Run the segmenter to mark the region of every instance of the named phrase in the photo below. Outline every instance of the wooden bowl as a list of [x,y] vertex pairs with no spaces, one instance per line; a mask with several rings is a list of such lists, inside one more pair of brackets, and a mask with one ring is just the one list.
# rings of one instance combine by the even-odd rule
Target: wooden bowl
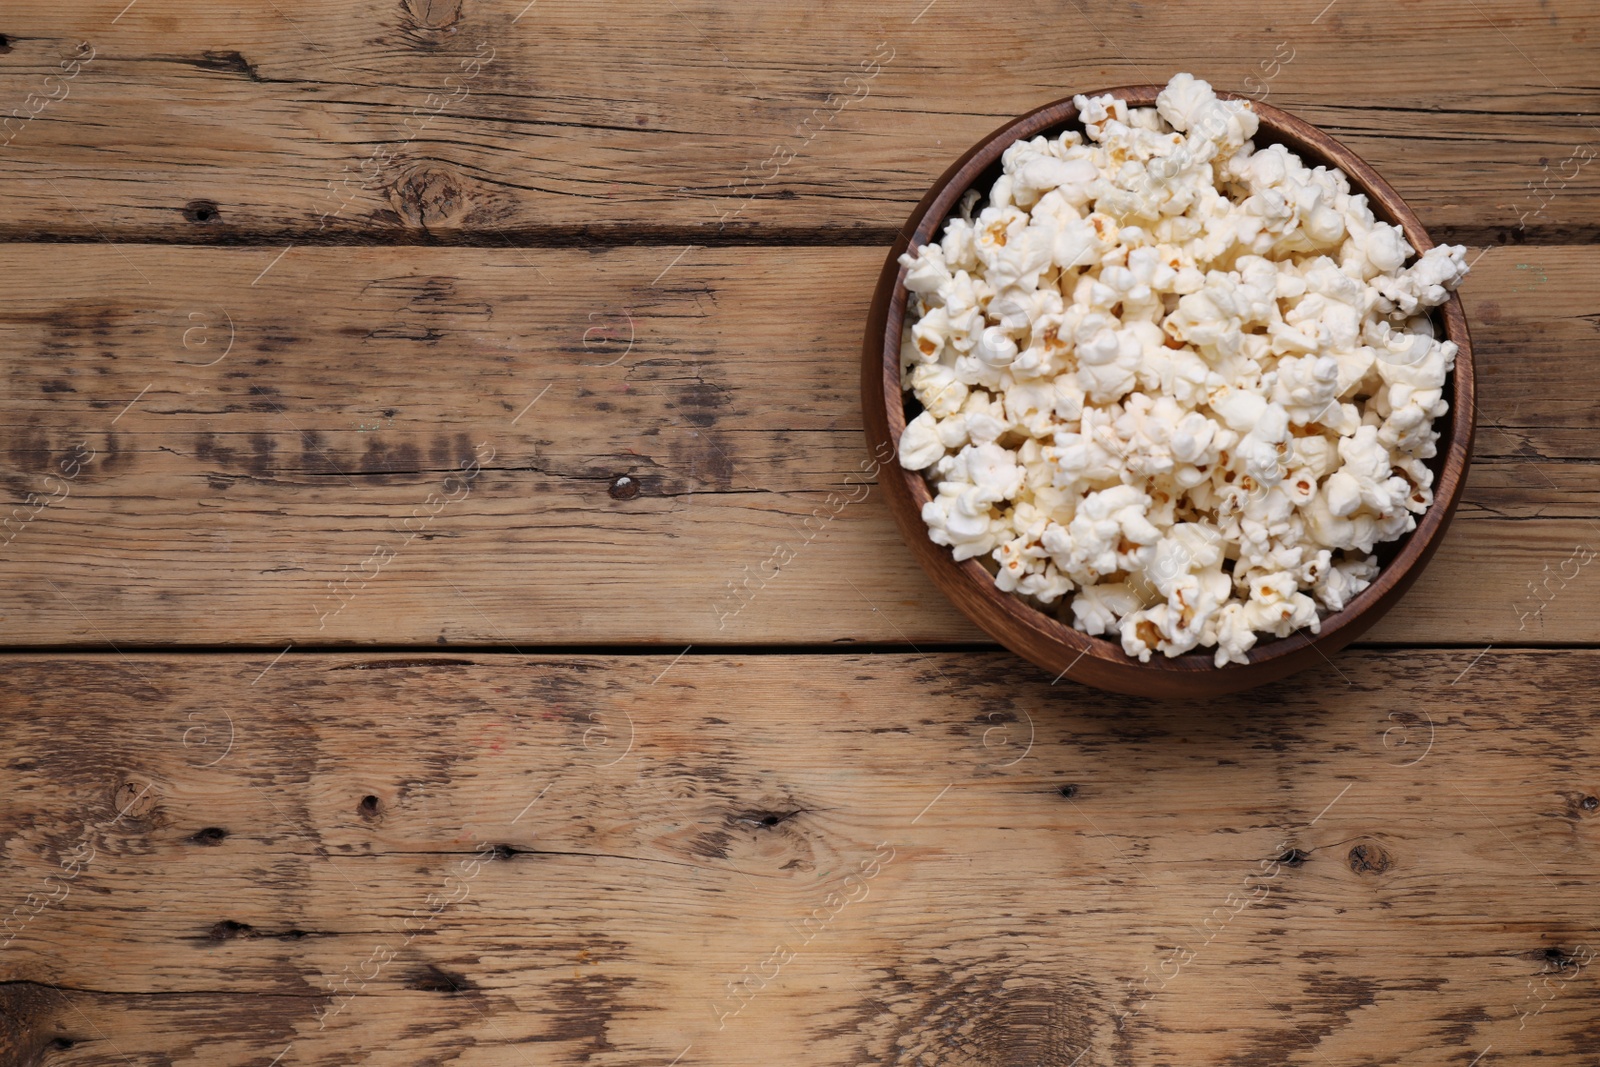
[[[1146,664],[1126,655],[1118,642],[1085,634],[998,587],[977,559],[956,563],[949,548],[932,543],[920,512],[932,495],[922,473],[904,470],[894,458],[883,465],[880,479],[901,534],[925,571],[965,615],[1010,650],[1055,674],[1113,692],[1154,697],[1219,695],[1266,683],[1319,664],[1371,627],[1410,587],[1436,548],[1456,508],[1465,481],[1474,430],[1474,380],[1468,327],[1457,295],[1434,312],[1436,326],[1460,348],[1446,389],[1451,411],[1433,425],[1440,433],[1440,452],[1428,465],[1433,469],[1435,500],[1409,535],[1375,548],[1381,570],[1372,584],[1338,612],[1324,616],[1319,635],[1304,630],[1285,638],[1263,637],[1243,663],[1215,667],[1210,649],[1169,658],[1157,651]],[[868,319],[863,348],[863,410],[868,442],[875,456],[895,452],[906,423],[899,354],[907,294],[899,255],[932,241],[967,189],[988,190],[1000,173],[1000,156],[1008,145],[1040,135],[1053,136],[1076,124],[1077,111],[1069,99],[1049,104],[1002,126],[955,162],[914,209],[884,264]],[[1253,103],[1261,124],[1255,144],[1282,143],[1310,165],[1337,165],[1355,190],[1366,194],[1376,217],[1399,226],[1419,254],[1434,245],[1412,210],[1366,163],[1327,134],[1275,107]],[[1162,86],[1145,85],[1103,90],[1139,107],[1153,105]],[[1236,94],[1217,92],[1223,99],[1244,99]]]

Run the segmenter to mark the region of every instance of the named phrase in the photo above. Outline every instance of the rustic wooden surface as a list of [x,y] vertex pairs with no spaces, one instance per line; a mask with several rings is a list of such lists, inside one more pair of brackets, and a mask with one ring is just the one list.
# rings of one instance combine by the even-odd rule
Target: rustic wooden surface
[[[858,391],[859,336],[881,249],[698,249],[650,287],[680,248],[577,250],[295,248],[254,287],[250,283],[280,250],[0,246],[11,295],[0,311],[0,344],[36,358],[13,361],[0,385],[8,424],[3,476],[15,499],[58,497],[0,550],[0,620],[13,643],[470,643],[764,643],[973,641],[981,637],[919,572],[866,473]],[[1478,447],[1464,502],[1438,557],[1409,598],[1368,640],[1414,643],[1600,643],[1592,597],[1542,587],[1577,545],[1595,542],[1600,380],[1593,372],[1600,249],[1533,245],[1487,252],[1466,287],[1482,393]],[[469,487],[443,484],[483,443],[495,453]],[[83,441],[97,453],[69,483],[57,469]],[[764,564],[782,543],[796,556],[775,578]],[[428,496],[458,496],[429,520]],[[851,502],[833,515],[829,492]]]
[[[788,6],[661,0],[611,5],[520,0],[285,0],[220,5],[213,0],[143,0],[117,20],[127,0],[10,0],[6,68],[25,84],[51,73],[81,39],[98,49],[62,101],[20,134],[0,165],[7,196],[0,224],[18,234],[67,234],[92,240],[103,230],[165,240],[226,239],[230,234],[408,239],[418,232],[493,242],[492,231],[634,241],[641,231],[716,231],[724,211],[733,230],[756,235],[767,228],[879,236],[892,230],[950,160],[1007,118],[1074,91],[1163,81],[1182,68],[1235,91],[1259,91],[1344,140],[1410,198],[1427,224],[1476,236],[1510,232],[1536,204],[1524,186],[1547,156],[1554,172],[1573,146],[1600,138],[1589,87],[1600,12],[1578,0],[1489,5],[1475,0],[1336,0],[1279,4],[1083,2],[946,0]],[[1591,180],[1562,191],[1560,211],[1534,221],[1544,229],[1600,234],[1600,188]],[[187,219],[182,210],[195,199],[216,204],[214,217]],[[874,58],[881,70],[866,84],[848,79]],[[389,146],[381,166],[360,170],[376,144]],[[795,158],[763,166],[775,147],[788,144]]]
[[[0,1065],[375,1064],[1390,1065],[1593,1067],[1600,1042],[1596,869],[1600,390],[1592,365],[1600,322],[1600,113],[1593,77],[1600,12],[1578,0],[1264,4],[919,0],[890,6],[403,0],[223,4],[181,0],[15,0],[0,11],[0,485],[0,762]],[[1108,697],[1051,678],[987,644],[923,579],[885,513],[862,436],[855,361],[872,280],[905,214],[951,158],[1006,118],[1072,91],[1162,79],[1184,68],[1325,126],[1379,169],[1436,235],[1481,254],[1465,290],[1482,395],[1474,470],[1445,545],[1416,588],[1361,645],[1286,683],[1203,706]]]
[[[358,1048],[380,1063],[507,1063],[544,1062],[680,1063],[1003,1063],[1123,1063],[1464,1063],[1490,1043],[1502,1063],[1541,1049],[1551,1063],[1589,1063],[1596,1035],[1592,973],[1579,963],[1600,940],[1592,877],[1596,843],[1596,651],[1365,651],[1283,685],[1206,704],[1133,701],[1023,679],[1007,654],[501,656],[14,657],[7,667],[22,714],[1,726],[9,759],[0,805],[13,891],[33,890],[80,843],[95,850],[85,868],[9,944],[1,996],[14,1061],[219,1063],[346,1062]],[[487,861],[452,880],[480,846]]]

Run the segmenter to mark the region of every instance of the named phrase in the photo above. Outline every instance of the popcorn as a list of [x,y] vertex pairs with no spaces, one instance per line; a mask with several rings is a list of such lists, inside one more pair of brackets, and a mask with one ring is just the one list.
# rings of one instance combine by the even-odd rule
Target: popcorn
[[1282,145],[1254,146],[1258,121],[1248,102],[1218,100],[1206,82],[1179,73],[1147,109],[1108,96],[1074,98],[1085,130],[1010,144],[988,198],[969,191],[939,239],[901,257],[910,298],[901,351],[902,385],[923,406],[898,442],[901,465],[925,473],[935,493],[922,512],[932,541],[989,565],[998,587],[1059,612],[1085,633],[1115,635],[1130,657],[1211,649],[1216,665],[1243,661],[1261,638],[1321,628],[1321,611],[1340,611],[1376,578],[1375,545],[1405,535],[1432,502],[1433,421],[1448,411],[1444,390],[1457,347],[1439,338],[1430,317],[1468,273],[1464,247],[1442,245],[1417,256],[1400,228],[1380,221],[1337,169],[1309,166]]
[[931,411],[924,411],[908,424],[900,439],[898,453],[900,463],[906,470],[923,470],[931,466],[946,454],[946,447],[938,435],[938,420]]
[[931,365],[919,365],[912,367],[905,383],[914,393],[927,411],[936,419],[946,418],[960,411],[969,394],[967,386],[958,379],[951,368],[943,364],[936,363]]

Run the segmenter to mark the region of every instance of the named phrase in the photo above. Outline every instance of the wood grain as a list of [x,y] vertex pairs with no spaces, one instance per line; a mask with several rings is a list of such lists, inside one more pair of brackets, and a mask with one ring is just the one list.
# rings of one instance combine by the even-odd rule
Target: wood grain
[[[0,655],[0,1063],[35,1067],[385,1065],[991,1064],[1070,1067],[1590,1064],[1595,1047],[1596,650],[1502,647],[1600,643],[1594,606],[1600,247],[1592,4],[1353,0],[1277,5],[936,1],[881,6],[364,0],[340,4],[11,0],[0,13],[0,485],[0,642],[119,650]],[[1439,239],[1492,244],[1466,288],[1482,397],[1476,459],[1458,518],[1426,578],[1368,640],[1439,646],[1346,650],[1329,665],[1242,698],[1157,705],[1056,685],[1007,653],[932,648],[980,638],[915,569],[871,483],[854,369],[873,276],[911,206],[949,161],[1008,117],[1076,90],[1160,80],[1183,68],[1327,127],[1393,182]],[[410,647],[405,653],[306,654],[307,644]],[[258,647],[249,652],[148,652],[169,643]],[[875,642],[893,654],[819,653],[847,641]]]
[[[1600,235],[1600,183],[1585,165],[1600,144],[1590,77],[1600,12],[1574,0],[1529,7],[1461,0],[1308,2],[1291,6],[1115,2],[1065,6],[1041,0],[1001,8],[974,0],[787,8],[657,0],[621,7],[576,3],[275,0],[271,5],[183,0],[125,8],[125,0],[13,0],[3,16],[12,47],[0,57],[0,113],[39,114],[0,136],[1,233],[99,240],[106,233],[163,241],[236,240],[242,235],[325,240],[628,241],[685,227],[705,238],[767,234],[884,243],[940,170],[1005,119],[1074,92],[1165,80],[1181,69],[1271,101],[1330,131],[1378,168],[1434,227],[1479,243],[1532,234],[1567,241]],[[95,58],[64,83],[60,66],[84,40]]]
[[[688,643],[969,641],[981,638],[921,576],[880,503],[861,429],[856,366],[860,332],[881,249],[613,249],[609,251],[333,248],[180,249],[57,245],[5,247],[0,262],[12,283],[0,315],[0,341],[11,355],[0,383],[0,473],[11,518],[0,554],[0,632],[16,644],[295,643]],[[1578,546],[1596,546],[1594,459],[1600,386],[1590,369],[1600,251],[1542,246],[1486,254],[1464,290],[1482,380],[1478,455],[1457,523],[1421,584],[1372,640],[1471,644],[1600,641],[1590,566],[1567,562]],[[96,452],[72,480],[62,477],[80,443]],[[494,451],[474,480],[459,480],[484,446]]]
[[[1594,692],[1600,652],[1346,651],[1328,667],[1242,697],[1154,705],[1033,678],[1008,655],[286,656],[9,657],[0,736],[8,762],[0,793],[9,910],[62,884],[60,898],[14,920],[0,963],[0,1045],[9,1064],[271,1063],[343,1063],[358,1049],[377,1063],[696,1063],[1465,1064],[1491,1043],[1500,1062],[1589,1063],[1594,1041],[1596,802]],[[73,878],[44,880],[85,843],[94,855]],[[351,974],[354,997],[319,1028],[318,1017]],[[490,859],[456,879],[481,843]]]

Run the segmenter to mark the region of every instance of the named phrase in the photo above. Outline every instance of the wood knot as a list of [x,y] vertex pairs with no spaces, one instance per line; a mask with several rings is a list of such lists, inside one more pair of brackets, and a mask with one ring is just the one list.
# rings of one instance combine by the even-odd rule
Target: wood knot
[[1375,843],[1364,843],[1353,846],[1350,850],[1348,856],[1349,865],[1352,871],[1358,874],[1381,874],[1394,867],[1394,862],[1390,855],[1380,846]]
[[66,1027],[70,1012],[62,1012],[63,993],[52,986],[22,979],[13,979],[0,982],[0,1055],[5,1063],[30,1064],[55,1061],[46,1059],[42,1053],[52,1048],[64,1048],[56,1042],[67,1041],[69,1045],[77,1043],[59,1035]]
[[1276,862],[1281,865],[1296,868],[1303,866],[1309,858],[1309,854],[1297,848],[1290,848],[1277,858]]
[[143,819],[154,811],[156,807],[153,782],[122,781],[115,789],[113,799],[115,807],[119,817],[134,820]]
[[1600,805],[1600,799],[1593,795],[1585,796],[1581,803],[1581,807],[1586,811],[1594,812]]
[[[985,961],[937,978],[921,975],[928,998],[918,1003],[890,1004],[890,1019],[901,1013],[892,1031],[871,1042],[868,1049],[876,1062],[908,1066],[927,1063],[973,1063],[1026,1064],[1032,1067],[1085,1067],[1102,1062],[1084,1054],[1094,1042],[1095,1021],[1101,1010],[1088,990],[1070,987],[1049,976],[1020,974],[998,961]],[[879,989],[896,988],[885,982]]]
[[640,496],[641,488],[638,480],[626,474],[619,474],[612,479],[608,491],[612,498],[618,500],[631,500]]
[[465,214],[467,203],[466,190],[459,176],[449,168],[431,163],[423,163],[412,167],[389,188],[390,203],[405,225],[426,229],[454,221]]
[[193,842],[206,846],[218,846],[228,835],[228,830],[217,827],[207,827],[195,833],[191,838]]
[[188,202],[181,210],[185,219],[191,222],[202,224],[207,224],[220,221],[219,205],[214,201],[206,199],[198,199]]
[[409,31],[424,31],[423,35],[429,38],[428,43],[438,43],[430,38],[438,34],[441,38],[454,33],[456,25],[462,17],[461,0],[401,0],[400,5],[402,26]]
[[1547,968],[1553,968],[1559,971],[1578,964],[1578,956],[1564,952],[1561,948],[1552,946],[1545,949],[1541,955],[1541,957]]
[[802,814],[803,809],[785,811],[761,810],[747,812],[734,817],[734,821],[766,828],[774,828],[797,815]]

